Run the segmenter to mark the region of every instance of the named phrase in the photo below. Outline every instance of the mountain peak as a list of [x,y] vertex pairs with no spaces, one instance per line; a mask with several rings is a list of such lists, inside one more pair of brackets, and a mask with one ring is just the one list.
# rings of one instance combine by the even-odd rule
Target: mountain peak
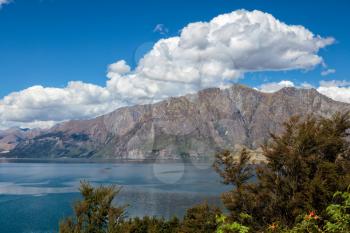
[[332,100],[320,94],[314,89],[299,89],[291,87],[284,88],[274,93],[263,93],[240,84],[236,84],[227,89],[213,88],[204,89],[195,94],[172,98],[153,104],[121,108],[109,114],[91,120],[79,120],[62,123],[49,130],[44,130],[39,134],[19,141],[15,148],[7,156],[28,157],[35,156],[55,158],[60,157],[89,157],[140,159],[151,158],[192,158],[207,156],[213,156],[219,150],[236,148],[237,145],[243,145],[252,149],[256,149],[269,138],[270,133],[280,133],[284,121],[297,114],[301,115],[314,114],[325,116],[329,116],[338,111],[350,110],[350,105]]

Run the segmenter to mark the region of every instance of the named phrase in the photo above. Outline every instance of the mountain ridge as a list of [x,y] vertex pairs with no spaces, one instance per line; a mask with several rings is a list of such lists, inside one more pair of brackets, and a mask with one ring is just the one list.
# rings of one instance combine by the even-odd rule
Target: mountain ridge
[[202,157],[211,156],[218,151],[224,149],[231,149],[243,145],[251,149],[257,149],[260,145],[268,140],[270,132],[277,133],[281,131],[283,122],[293,115],[301,115],[314,114],[328,117],[335,113],[350,110],[350,104],[335,101],[319,93],[314,89],[300,89],[288,87],[273,93],[266,93],[238,84],[225,89],[211,88],[202,90],[196,93],[178,97],[172,97],[154,104],[138,105],[120,108],[107,114],[88,120],[74,120],[58,124],[48,130],[44,130],[34,137],[22,139],[6,156],[11,157],[21,157],[60,158],[64,157],[81,158],[119,158],[128,159]]

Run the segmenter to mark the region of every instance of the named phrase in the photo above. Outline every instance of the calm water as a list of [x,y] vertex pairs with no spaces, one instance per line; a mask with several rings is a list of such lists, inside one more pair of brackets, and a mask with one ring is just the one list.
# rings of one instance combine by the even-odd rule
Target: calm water
[[186,208],[206,200],[210,203],[220,204],[219,194],[229,188],[220,184],[219,179],[208,163],[169,163],[164,162],[155,164],[147,163],[0,163],[0,233],[57,232],[59,219],[72,214],[71,205],[81,197],[78,190],[80,180],[88,180],[95,185],[102,184],[117,184],[122,186],[122,191],[115,201],[119,204],[129,204],[128,216],[135,216],[152,215],[168,217],[175,215],[182,216]]

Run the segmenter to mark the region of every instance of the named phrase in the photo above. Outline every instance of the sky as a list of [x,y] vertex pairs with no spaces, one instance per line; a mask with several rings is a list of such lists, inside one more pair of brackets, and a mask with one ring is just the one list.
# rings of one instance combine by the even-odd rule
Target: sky
[[346,0],[293,0],[218,0],[187,1],[132,0],[128,1],[104,0],[0,0],[0,129],[14,126],[27,127],[48,127],[65,120],[90,118],[110,112],[119,107],[154,102],[170,97],[192,93],[207,87],[225,87],[238,82],[265,92],[274,92],[285,86],[294,86],[300,88],[315,88],[320,92],[336,100],[350,103],[350,52],[350,19],[347,15],[350,8],[350,2]]

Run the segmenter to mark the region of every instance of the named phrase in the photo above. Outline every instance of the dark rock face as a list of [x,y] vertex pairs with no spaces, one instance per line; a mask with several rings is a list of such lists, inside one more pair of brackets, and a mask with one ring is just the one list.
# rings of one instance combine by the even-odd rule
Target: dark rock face
[[156,158],[201,157],[210,156],[217,151],[223,149],[231,149],[239,145],[244,145],[252,149],[256,149],[269,138],[270,132],[277,133],[282,129],[282,123],[294,115],[316,114],[327,117],[338,111],[350,110],[350,105],[332,100],[322,95],[313,89],[307,89],[285,88],[275,93],[264,93],[239,85],[235,85],[227,89],[212,88],[201,91],[196,94],[173,98],[150,105],[141,105],[121,108],[109,114],[89,120],[73,121],[60,124],[34,137],[19,141],[7,156],[12,157],[36,157],[49,158],[70,157],[105,158],[120,158],[135,159]]

